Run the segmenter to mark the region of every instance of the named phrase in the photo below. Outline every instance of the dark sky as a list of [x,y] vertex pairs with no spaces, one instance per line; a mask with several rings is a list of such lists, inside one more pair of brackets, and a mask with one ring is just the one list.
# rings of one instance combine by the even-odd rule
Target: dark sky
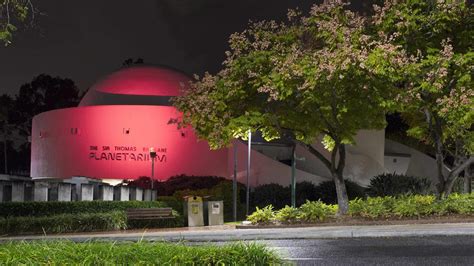
[[284,19],[288,8],[299,7],[306,11],[315,1],[301,0],[242,0],[238,1],[218,0],[157,0],[123,1],[119,0],[75,1],[53,0],[35,0],[36,7],[45,14],[36,19],[37,28],[18,32],[15,37],[13,44],[7,47],[0,46],[0,93],[16,94],[20,86],[41,73],[70,78],[75,81],[81,90],[85,90],[101,77],[119,68],[125,59],[142,57],[146,63],[168,65],[182,70],[190,74],[195,73],[201,74],[205,71],[215,72],[220,67],[227,45],[228,36],[233,32],[243,30],[247,25],[249,20],[274,19]]

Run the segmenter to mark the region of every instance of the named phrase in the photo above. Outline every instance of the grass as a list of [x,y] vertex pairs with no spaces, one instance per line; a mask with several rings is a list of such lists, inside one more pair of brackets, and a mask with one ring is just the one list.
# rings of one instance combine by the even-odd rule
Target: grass
[[206,245],[198,246],[187,246],[182,243],[146,242],[128,243],[106,242],[96,242],[76,243],[69,241],[40,241],[36,242],[11,242],[0,244],[0,265],[7,265],[106,265],[134,265],[138,264],[145,265],[270,265],[282,263],[277,255],[262,245],[253,243],[236,243],[223,246]]

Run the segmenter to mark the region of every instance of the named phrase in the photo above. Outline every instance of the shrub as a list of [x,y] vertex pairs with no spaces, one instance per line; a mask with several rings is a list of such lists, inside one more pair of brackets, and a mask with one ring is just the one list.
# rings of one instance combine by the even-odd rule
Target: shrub
[[60,233],[75,232],[98,231],[115,230],[126,229],[127,225],[127,219],[126,214],[122,211],[112,211],[114,212],[100,213],[89,213],[69,214],[35,217],[14,217],[0,218],[0,231],[2,234],[35,233]]
[[279,210],[275,213],[275,219],[283,223],[296,223],[300,215],[300,212],[298,208],[291,207],[289,206],[285,206],[285,207]]
[[286,205],[291,205],[291,192],[289,187],[284,187],[278,184],[266,184],[262,185],[256,187],[251,194],[251,202],[254,207],[259,207],[261,208],[268,205],[272,205],[278,209],[282,208]]
[[300,206],[309,200],[310,201],[316,201],[320,199],[319,195],[316,192],[316,185],[310,182],[304,181],[296,184],[296,206]]
[[393,209],[393,213],[401,217],[409,217],[429,215],[434,213],[436,209],[435,204],[435,196],[431,195],[414,195],[410,196],[403,196],[397,199],[394,203]]
[[[316,186],[316,190],[315,192],[317,197],[323,202],[329,204],[337,204],[337,198],[336,189],[334,181],[325,181]],[[357,198],[365,198],[365,188],[361,186],[356,183],[349,180],[345,180],[346,187],[349,200]]]
[[371,219],[388,217],[392,215],[392,211],[395,200],[393,197],[368,197],[366,200],[358,198],[349,202],[349,215],[354,216],[360,216],[366,218],[371,218]]
[[105,213],[107,212],[125,210],[131,208],[150,208],[167,207],[165,203],[156,201],[152,202],[138,201],[127,201],[123,202],[117,201],[78,201],[76,202],[6,202],[0,203],[0,217],[21,216],[48,216],[62,214],[93,213]]
[[261,209],[258,207],[256,207],[256,211],[255,211],[247,217],[247,220],[253,223],[254,224],[267,224],[274,219],[274,213],[272,204],[267,206]]
[[71,241],[37,241],[35,242],[8,242],[0,245],[0,264],[15,265],[280,265],[282,262],[274,252],[262,245],[253,243],[237,243],[220,246],[210,245],[188,245],[181,243],[147,242],[143,241],[135,243],[93,242],[75,243]]
[[178,213],[179,212],[173,210],[173,216],[176,218],[168,219],[155,219],[147,220],[149,219],[143,220],[128,220],[127,223],[127,228],[131,229],[142,228],[162,228],[183,227],[184,225],[184,217]]
[[387,173],[373,177],[370,181],[370,183],[367,189],[367,194],[373,197],[380,196],[380,197],[387,196],[395,196],[411,194],[427,194],[430,190],[431,182],[426,178],[421,178],[403,175],[399,175],[394,173],[391,174]]
[[174,176],[163,182],[160,182],[157,187],[158,195],[163,196],[169,196],[173,195],[176,191],[187,190],[193,190],[208,189],[213,187],[217,185],[222,182],[232,182],[224,177],[210,176],[197,176],[177,175],[179,176]]
[[448,198],[442,201],[438,204],[436,212],[441,215],[452,213],[457,214],[470,214],[474,213],[474,194],[460,194],[454,193],[450,195],[449,194]]
[[320,201],[307,201],[306,203],[300,206],[300,213],[299,217],[302,221],[311,222],[323,221],[324,220],[329,216],[335,215],[337,211],[337,206],[335,205],[328,205]]

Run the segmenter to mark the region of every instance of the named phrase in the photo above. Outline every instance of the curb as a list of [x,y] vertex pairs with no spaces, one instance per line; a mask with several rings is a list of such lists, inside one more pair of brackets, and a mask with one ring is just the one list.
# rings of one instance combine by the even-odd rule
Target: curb
[[337,226],[315,227],[284,228],[252,229],[241,230],[239,229],[229,229],[202,231],[158,232],[139,232],[129,233],[125,232],[115,233],[63,235],[33,236],[26,236],[6,237],[0,238],[0,242],[16,241],[49,240],[54,240],[65,239],[77,242],[81,242],[93,240],[108,241],[138,241],[142,240],[155,241],[167,241],[178,242],[182,241],[197,242],[215,242],[238,241],[278,240],[289,239],[326,239],[349,238],[367,238],[390,237],[417,237],[440,236],[474,236],[474,223],[451,223],[449,224],[423,224],[368,226]]

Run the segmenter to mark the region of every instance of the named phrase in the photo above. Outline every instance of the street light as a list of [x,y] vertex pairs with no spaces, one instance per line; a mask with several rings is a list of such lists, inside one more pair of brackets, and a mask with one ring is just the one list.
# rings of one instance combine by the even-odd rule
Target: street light
[[153,191],[154,185],[154,162],[157,155],[155,150],[154,147],[150,147],[149,150],[152,163],[151,174],[151,188]]
[[248,147],[247,166],[246,187],[246,215],[249,215],[249,198],[250,194],[249,185],[250,169],[251,165],[251,150],[252,138],[251,131],[249,128],[248,133]]

